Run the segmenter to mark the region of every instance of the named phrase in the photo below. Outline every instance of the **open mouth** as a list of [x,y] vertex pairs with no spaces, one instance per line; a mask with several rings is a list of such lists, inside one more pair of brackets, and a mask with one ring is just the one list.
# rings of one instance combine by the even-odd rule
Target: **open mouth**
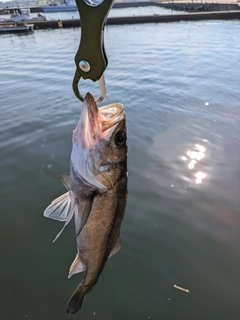
[[[109,104],[109,105],[98,108],[96,103],[93,97],[90,93],[87,93],[83,103],[83,107],[79,122],[77,127],[74,131],[74,139],[81,138],[82,143],[84,147],[88,147],[93,146],[101,139],[110,139],[112,133],[116,127],[116,126],[125,116],[124,108],[122,104],[118,103]],[[80,134],[80,136],[77,135]]]
[[101,115],[105,117],[105,120],[102,121],[102,132],[104,132],[107,130],[108,130],[114,126],[118,123],[123,119],[125,114],[124,109],[122,104],[118,103],[113,103],[115,104],[112,104],[99,108],[99,113],[100,111]]

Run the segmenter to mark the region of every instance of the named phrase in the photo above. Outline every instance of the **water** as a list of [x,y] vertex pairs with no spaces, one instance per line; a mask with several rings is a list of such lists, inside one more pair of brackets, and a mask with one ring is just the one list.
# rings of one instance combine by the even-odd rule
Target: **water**
[[[0,319],[10,319],[57,320],[61,319],[138,320],[146,319],[187,320],[238,320],[240,313],[240,199],[240,125],[239,98],[240,78],[239,73],[240,21],[204,21],[138,25],[108,26],[105,30],[105,45],[110,63],[106,72],[107,92],[106,103],[119,102],[124,103],[127,115],[129,148],[129,200],[122,228],[122,250],[109,260],[95,288],[85,299],[82,310],[74,316],[65,315],[64,307],[81,278],[80,274],[67,279],[68,269],[76,254],[73,223],[69,226],[55,244],[50,244],[61,228],[61,224],[42,217],[43,211],[50,202],[65,191],[57,177],[62,173],[68,171],[71,148],[71,133],[78,120],[81,104],[73,95],[71,84],[75,70],[74,58],[79,42],[79,29],[68,29],[37,31],[28,35],[3,35],[0,39],[0,99],[1,103],[0,130],[1,201],[0,206],[1,262]],[[99,92],[98,84],[84,81],[80,84],[81,93],[91,90],[97,96]],[[187,289],[191,292],[186,293],[173,288],[175,284]]]

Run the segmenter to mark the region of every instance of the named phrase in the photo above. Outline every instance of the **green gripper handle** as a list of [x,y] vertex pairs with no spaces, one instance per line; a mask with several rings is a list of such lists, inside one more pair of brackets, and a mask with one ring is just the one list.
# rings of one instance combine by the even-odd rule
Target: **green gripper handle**
[[[84,79],[90,79],[93,81],[99,80],[106,68],[108,63],[107,58],[104,47],[104,25],[108,14],[113,4],[113,0],[103,0],[101,3],[101,0],[75,0],[79,11],[80,16],[81,32],[81,38],[79,47],[75,57],[75,61],[77,69],[77,73]],[[82,61],[88,62],[90,69],[82,69],[80,65]]]

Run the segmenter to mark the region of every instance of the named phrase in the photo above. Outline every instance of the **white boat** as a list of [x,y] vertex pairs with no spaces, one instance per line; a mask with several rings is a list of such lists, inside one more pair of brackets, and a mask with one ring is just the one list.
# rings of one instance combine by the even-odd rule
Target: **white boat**
[[53,3],[53,4],[46,5],[42,5],[42,8],[45,13],[54,12],[74,11],[75,11],[79,10],[78,9],[76,4],[74,0],[64,0],[64,3],[60,4]]
[[21,24],[19,25],[15,23],[13,24],[7,24],[5,25],[1,24],[0,27],[0,34],[7,33],[18,33],[29,32],[33,32],[34,26],[33,24]]
[[6,15],[10,13],[10,11],[8,9],[4,8],[0,8],[0,15]]
[[15,13],[10,14],[10,16],[9,20],[12,21],[16,22],[23,21],[46,21],[46,16],[39,13],[38,14],[36,17],[31,16],[30,9],[18,9],[18,11],[13,12]]

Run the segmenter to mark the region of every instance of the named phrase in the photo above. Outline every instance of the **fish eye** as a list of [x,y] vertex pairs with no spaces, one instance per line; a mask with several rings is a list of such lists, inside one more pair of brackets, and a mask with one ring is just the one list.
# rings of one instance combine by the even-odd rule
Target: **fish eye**
[[124,131],[119,131],[115,136],[115,144],[119,146],[124,146],[126,143],[126,135]]

